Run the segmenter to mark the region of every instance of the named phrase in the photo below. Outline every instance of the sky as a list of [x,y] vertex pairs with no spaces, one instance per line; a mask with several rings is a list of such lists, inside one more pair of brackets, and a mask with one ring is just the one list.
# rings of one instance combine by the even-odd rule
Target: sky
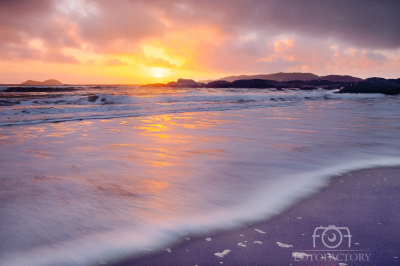
[[0,84],[20,83],[28,79],[43,81],[47,79],[56,79],[66,84],[137,84],[166,82],[182,78],[200,80],[217,79],[225,76],[245,74],[264,74],[280,72],[310,72],[319,75],[335,74],[356,76],[363,78],[378,76],[388,78],[400,78],[400,0],[185,0],[39,0],[0,0]]

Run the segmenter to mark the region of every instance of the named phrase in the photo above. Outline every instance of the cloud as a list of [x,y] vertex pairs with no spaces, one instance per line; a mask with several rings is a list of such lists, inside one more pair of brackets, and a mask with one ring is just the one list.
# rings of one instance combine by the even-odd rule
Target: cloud
[[124,46],[129,46],[124,50],[129,51],[130,47],[134,45],[141,40],[149,37],[163,34],[167,28],[160,18],[155,9],[144,1],[119,1],[117,2],[105,0],[100,0],[96,1],[86,1],[86,5],[91,6],[93,11],[87,15],[83,15],[79,13],[73,12],[66,17],[72,19],[78,28],[80,38],[85,41],[90,43],[96,51],[105,51],[109,50],[120,51],[124,49]]
[[262,70],[271,71],[278,69],[283,69],[283,70],[304,65],[308,65],[307,64],[306,62],[295,61],[283,60],[276,60],[274,61],[259,61],[254,63],[258,69]]
[[173,68],[177,68],[177,65],[173,64],[168,61],[161,58],[151,58],[148,63],[145,63],[146,66],[152,67],[156,67]]
[[388,60],[386,56],[381,53],[377,52],[367,52],[366,55],[367,58],[374,61],[383,62]]
[[302,34],[321,38],[332,37],[358,47],[371,48],[400,48],[400,2],[391,0],[302,0],[219,0],[188,0],[184,2],[176,0],[165,1],[157,0],[125,0],[116,2],[105,0],[61,0],[57,1],[45,0],[37,1],[19,0],[9,1],[1,0],[0,5],[2,42],[21,42],[23,38],[30,37],[42,38],[48,43],[69,46],[81,45],[80,41],[89,42],[96,49],[100,50],[109,48],[118,41],[125,40],[135,42],[150,36],[162,36],[170,27],[181,28],[202,24],[215,25],[241,36],[245,32],[261,31],[276,36],[283,33]]
[[61,52],[57,51],[51,51],[44,53],[43,57],[41,57],[44,61],[57,63],[70,64],[78,64],[80,63],[78,59],[77,60],[74,56],[68,55],[66,55]]
[[111,59],[109,59],[103,62],[103,65],[106,66],[126,66],[129,64],[127,63],[115,58]]
[[[246,1],[236,0],[222,0],[218,1],[208,0],[197,1],[193,0],[187,0],[183,9],[178,5],[169,4],[164,6],[173,17],[180,23],[197,23],[201,21],[221,25],[226,29],[237,33],[248,30],[259,30],[274,35],[285,33],[298,34],[323,38],[332,37],[348,44],[366,48],[400,48],[400,12],[400,1],[384,0],[380,1],[370,0],[305,0],[301,1],[295,0],[250,0]],[[197,12],[189,12],[193,9]]]
[[[43,0],[39,1],[23,0],[0,0],[0,60],[12,62],[43,62],[80,65],[90,61],[95,62],[100,66],[119,66],[130,67],[134,64],[143,68],[160,67],[177,71],[181,70],[231,74],[288,71],[310,71],[323,72],[362,69],[396,68],[400,49],[400,1],[386,0],[243,0],[123,0],[119,1],[99,0]],[[101,58],[111,58],[105,61]]]

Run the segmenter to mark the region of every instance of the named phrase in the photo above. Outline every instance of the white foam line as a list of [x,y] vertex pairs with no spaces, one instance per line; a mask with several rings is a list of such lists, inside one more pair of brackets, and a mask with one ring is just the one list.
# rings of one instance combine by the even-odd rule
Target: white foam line
[[154,224],[144,228],[138,228],[134,230],[127,228],[123,230],[94,235],[78,240],[54,244],[50,246],[37,248],[32,250],[17,252],[0,258],[0,265],[5,266],[25,265],[36,266],[71,265],[87,265],[119,258],[138,255],[143,250],[166,248],[177,240],[182,233],[190,233],[194,234],[203,233],[207,230],[230,229],[240,224],[245,224],[252,221],[264,219],[291,205],[302,196],[308,195],[327,184],[328,177],[332,176],[336,173],[343,173],[364,169],[380,167],[391,167],[400,166],[400,157],[381,157],[368,160],[360,160],[301,174],[290,176],[289,180],[295,186],[283,187],[284,191],[278,191],[279,197],[268,195],[262,189],[251,199],[245,204],[228,210],[214,212],[207,215],[206,220],[202,217],[189,217],[183,220],[173,221],[164,221],[164,225]]

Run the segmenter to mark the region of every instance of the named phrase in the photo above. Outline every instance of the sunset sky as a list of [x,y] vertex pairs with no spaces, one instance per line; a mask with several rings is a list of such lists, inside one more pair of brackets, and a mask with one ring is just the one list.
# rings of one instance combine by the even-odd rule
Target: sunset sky
[[173,81],[180,77],[198,80],[215,79],[229,75],[246,74],[265,74],[279,72],[311,72],[319,75],[336,74],[346,74],[364,78],[374,76],[389,78],[400,78],[400,1],[388,0],[221,0],[117,0],[0,0],[0,83],[20,83],[28,79],[43,81],[52,78],[71,84],[136,84]]

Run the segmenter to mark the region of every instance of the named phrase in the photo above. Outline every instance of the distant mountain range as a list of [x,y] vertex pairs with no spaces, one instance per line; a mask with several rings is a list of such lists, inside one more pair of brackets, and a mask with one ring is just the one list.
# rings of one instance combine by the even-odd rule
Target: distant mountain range
[[43,81],[43,82],[31,80],[28,80],[22,83],[21,84],[21,85],[32,86],[56,86],[63,85],[60,81],[53,79],[48,79],[50,80]]
[[269,74],[249,75],[229,76],[219,79],[219,80],[223,80],[231,82],[238,80],[250,80],[255,79],[268,80],[272,80],[281,82],[294,81],[302,81],[321,80],[325,80],[335,82],[355,82],[362,81],[363,79],[346,75],[333,75],[319,76],[312,73],[286,73],[281,72],[277,73]]

